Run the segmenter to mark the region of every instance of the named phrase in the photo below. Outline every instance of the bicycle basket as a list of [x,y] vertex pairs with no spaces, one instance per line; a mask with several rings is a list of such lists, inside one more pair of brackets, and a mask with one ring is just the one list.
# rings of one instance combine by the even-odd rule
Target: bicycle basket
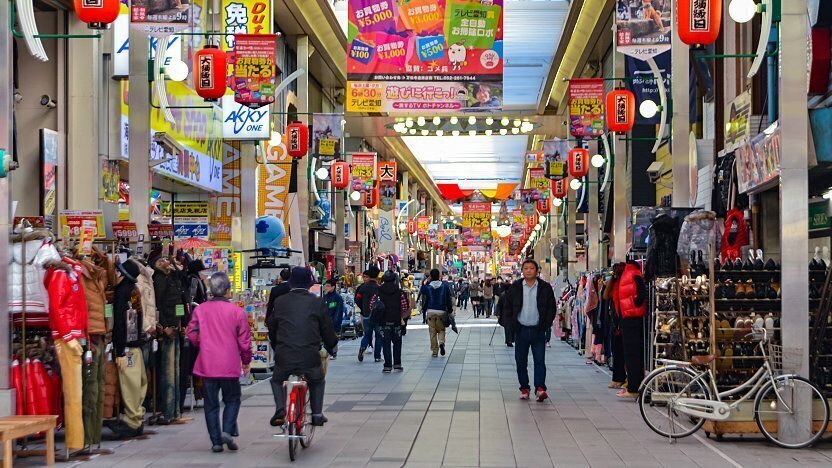
[[784,375],[784,368],[790,373],[795,370],[799,369],[802,363],[803,354],[801,349],[794,349],[784,350],[782,346],[769,343],[768,348],[768,359],[773,372],[777,375]]

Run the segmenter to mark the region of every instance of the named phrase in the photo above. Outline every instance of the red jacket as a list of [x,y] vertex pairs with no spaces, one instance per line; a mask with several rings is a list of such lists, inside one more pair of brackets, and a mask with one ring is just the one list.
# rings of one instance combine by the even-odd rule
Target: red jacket
[[48,269],[44,278],[44,283],[48,291],[49,301],[49,322],[53,338],[68,341],[73,339],[86,337],[88,320],[86,299],[83,287],[79,280],[80,267],[73,267],[71,271],[53,267]]
[[633,263],[628,262],[618,282],[618,291],[620,314],[623,319],[643,317],[646,313],[645,286],[643,275],[638,265]]

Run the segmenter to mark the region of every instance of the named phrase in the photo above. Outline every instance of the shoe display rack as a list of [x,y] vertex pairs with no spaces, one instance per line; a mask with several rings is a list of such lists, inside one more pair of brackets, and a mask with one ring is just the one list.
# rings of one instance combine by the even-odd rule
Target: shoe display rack
[[656,360],[663,359],[686,360],[683,330],[683,322],[680,305],[678,279],[674,277],[667,278],[656,278],[650,288],[650,298],[652,303],[649,309],[655,311],[652,315],[653,322],[651,327],[652,343],[652,355],[649,359],[650,369],[660,365]]

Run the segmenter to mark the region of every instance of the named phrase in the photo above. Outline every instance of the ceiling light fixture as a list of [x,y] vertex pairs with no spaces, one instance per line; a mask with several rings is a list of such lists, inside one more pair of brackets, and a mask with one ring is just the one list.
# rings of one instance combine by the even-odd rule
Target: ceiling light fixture
[[429,131],[427,129],[423,129],[422,131],[421,129],[421,135],[423,136],[427,136],[429,135]]
[[509,120],[508,117],[503,117],[501,120],[501,125],[506,126],[510,125],[509,124]]
[[453,125],[456,125],[458,122],[458,117],[454,116],[453,115],[450,119],[450,123]]
[[471,125],[476,125],[477,120],[475,116],[470,116],[468,120],[468,123]]
[[572,189],[576,191],[580,189],[582,185],[582,183],[581,179],[576,178],[571,180],[569,184]]
[[513,122],[513,126],[516,127],[520,127],[522,122],[518,119],[515,119]]
[[414,124],[413,120],[411,118],[407,118],[405,122],[406,127],[408,128],[412,128]]
[[469,130],[468,134],[470,135],[468,136],[472,136],[472,137],[477,135],[477,131],[475,130]]
[[486,131],[485,129],[485,135],[490,136],[494,133],[493,132],[491,129],[487,129]]
[[509,131],[505,128],[501,128],[499,132],[500,132],[501,135],[506,135],[508,132]]
[[425,118],[420,116],[417,120],[417,125],[421,127],[425,125],[426,123],[426,122]]
[[512,134],[516,135],[520,133],[520,129],[516,127],[515,127],[511,129]]
[[600,168],[601,167],[605,164],[606,160],[606,159],[603,155],[599,154],[596,154],[592,156],[591,161],[591,165],[596,168]]
[[460,135],[460,131],[458,130],[454,130],[450,133],[452,133],[452,136],[456,137]]
[[441,120],[439,116],[435,116],[433,119],[433,124],[438,126],[439,125],[441,124]]
[[359,201],[361,197],[361,196],[360,192],[356,191],[353,191],[350,195],[350,199],[354,201]]
[[485,121],[487,125],[492,126],[494,122],[494,119],[491,117],[487,117]]
[[412,128],[409,130],[409,134],[412,135],[416,135],[417,132],[416,129]]
[[436,130],[436,135],[441,137],[442,136],[444,135],[444,131],[440,129]]

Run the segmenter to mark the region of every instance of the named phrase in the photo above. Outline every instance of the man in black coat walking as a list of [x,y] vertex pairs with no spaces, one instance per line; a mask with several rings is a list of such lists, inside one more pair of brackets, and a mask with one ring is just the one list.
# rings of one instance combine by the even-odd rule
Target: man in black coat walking
[[555,301],[553,289],[546,281],[539,279],[539,266],[534,259],[526,259],[522,266],[522,278],[510,285],[503,298],[505,303],[502,309],[504,323],[511,327],[515,333],[515,358],[522,399],[528,400],[530,391],[528,369],[528,354],[531,347],[534,363],[534,382],[537,401],[542,402],[548,398],[545,382],[546,375],[545,356],[545,330],[552,326],[555,314]]

